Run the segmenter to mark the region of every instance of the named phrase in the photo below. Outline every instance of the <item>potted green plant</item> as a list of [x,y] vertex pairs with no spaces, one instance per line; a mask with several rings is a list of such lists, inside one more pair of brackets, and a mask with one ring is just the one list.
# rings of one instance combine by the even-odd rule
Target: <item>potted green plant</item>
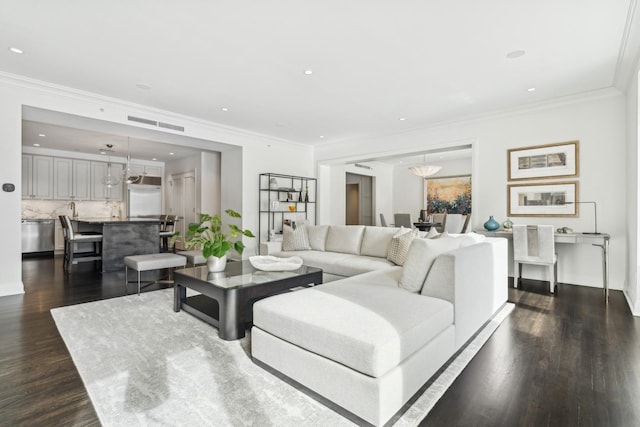
[[[226,264],[228,252],[232,249],[241,255],[245,247],[242,241],[242,236],[254,238],[254,234],[249,230],[243,230],[234,224],[228,224],[228,234],[223,229],[224,226],[220,215],[211,215],[203,213],[199,215],[199,222],[190,224],[186,233],[185,240],[185,246],[187,249],[198,248],[202,248],[203,257],[207,260],[207,264],[209,271],[224,271]],[[228,209],[224,212],[232,218],[239,218],[242,216],[233,210]],[[178,237],[180,232],[176,232],[171,239],[173,244]]]

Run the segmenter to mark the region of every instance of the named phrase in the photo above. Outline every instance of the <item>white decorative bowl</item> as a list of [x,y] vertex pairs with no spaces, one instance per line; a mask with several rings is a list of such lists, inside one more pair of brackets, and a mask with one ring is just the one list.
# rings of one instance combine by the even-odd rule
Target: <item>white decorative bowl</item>
[[286,258],[281,258],[273,256],[252,256],[248,258],[253,267],[259,270],[266,271],[288,271],[295,270],[301,267],[304,261],[299,257],[295,256]]

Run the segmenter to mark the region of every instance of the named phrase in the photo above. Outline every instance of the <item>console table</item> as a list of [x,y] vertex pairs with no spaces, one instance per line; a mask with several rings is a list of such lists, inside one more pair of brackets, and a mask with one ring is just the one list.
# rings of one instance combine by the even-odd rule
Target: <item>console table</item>
[[[602,252],[603,290],[604,288],[605,303],[608,303],[609,291],[609,245],[610,235],[605,233],[596,234],[574,233],[554,233],[554,243],[565,244],[590,244],[601,248]],[[492,231],[480,230],[475,231],[488,237],[504,237],[511,241],[513,235],[511,231],[503,230]]]

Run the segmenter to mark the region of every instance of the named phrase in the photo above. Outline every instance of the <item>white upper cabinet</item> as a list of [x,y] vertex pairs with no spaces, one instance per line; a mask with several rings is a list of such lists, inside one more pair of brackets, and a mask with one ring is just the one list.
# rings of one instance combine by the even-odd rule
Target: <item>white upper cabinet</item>
[[53,199],[53,157],[26,154],[22,154],[22,197],[36,199]]
[[90,196],[90,161],[84,160],[75,160],[64,158],[54,158],[54,199],[61,200],[89,200]]
[[162,166],[150,165],[130,164],[130,168],[133,174],[140,175],[161,177],[163,170]]

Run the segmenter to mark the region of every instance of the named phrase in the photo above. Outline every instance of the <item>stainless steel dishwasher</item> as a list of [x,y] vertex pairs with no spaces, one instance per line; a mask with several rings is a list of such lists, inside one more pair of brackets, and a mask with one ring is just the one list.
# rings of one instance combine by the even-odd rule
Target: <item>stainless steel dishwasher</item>
[[53,252],[55,245],[55,220],[51,219],[23,219],[21,224],[22,232],[22,253]]

